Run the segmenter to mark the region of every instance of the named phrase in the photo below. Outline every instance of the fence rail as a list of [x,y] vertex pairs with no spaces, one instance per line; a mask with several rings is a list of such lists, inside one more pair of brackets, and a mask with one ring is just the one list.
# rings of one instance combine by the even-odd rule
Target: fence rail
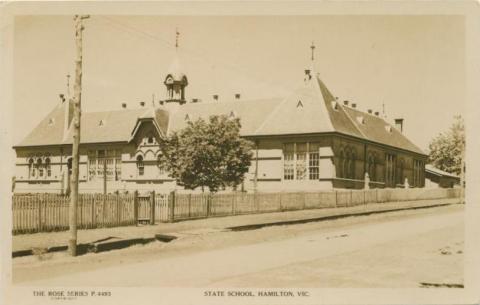
[[[308,209],[339,208],[378,203],[448,198],[460,198],[460,189],[431,189],[415,188],[409,189],[343,190],[339,191],[262,193],[246,193],[240,192],[221,194],[194,193],[186,194],[171,193],[167,194],[157,194],[153,192],[147,196],[139,196],[137,192],[133,194],[80,194],[77,206],[77,226],[81,229],[135,225],[144,220],[152,225],[155,221],[164,222],[200,218]],[[13,221],[13,234],[67,230],[69,219],[69,209],[70,197],[56,194],[14,194],[12,207]]]

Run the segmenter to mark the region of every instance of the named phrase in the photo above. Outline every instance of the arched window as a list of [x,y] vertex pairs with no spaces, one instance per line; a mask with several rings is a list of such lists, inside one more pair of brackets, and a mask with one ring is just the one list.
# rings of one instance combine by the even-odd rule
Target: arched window
[[51,177],[51,163],[50,158],[46,158],[45,161],[46,176],[49,177]]
[[338,167],[337,165],[338,172],[337,177],[341,178],[344,177],[343,166],[344,160],[345,158],[343,150],[341,150],[339,154],[338,163]]
[[144,174],[144,165],[143,158],[140,154],[136,159],[137,171],[137,175],[139,176],[143,176]]
[[349,168],[350,168],[351,156],[349,151],[347,151],[345,155],[345,157],[343,163],[343,170],[342,168],[343,174],[343,178],[348,178],[350,177]]
[[30,158],[28,162],[29,178],[34,178],[36,174],[35,168],[34,166],[34,162],[33,158]]
[[42,161],[39,157],[39,159],[37,159],[37,163],[36,165],[38,173],[38,177],[41,178],[44,176],[44,170]]
[[374,155],[370,155],[368,161],[368,168],[367,168],[370,180],[372,181],[376,181],[376,159]]
[[355,152],[352,152],[349,164],[349,178],[354,179],[355,179],[355,166],[356,156]]

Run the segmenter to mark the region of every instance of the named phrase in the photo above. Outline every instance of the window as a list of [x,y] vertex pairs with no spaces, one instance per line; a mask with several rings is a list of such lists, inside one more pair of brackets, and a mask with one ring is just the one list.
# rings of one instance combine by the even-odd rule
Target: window
[[353,179],[357,178],[356,177],[355,175],[356,169],[355,171],[356,163],[356,156],[355,152],[352,152],[349,161],[349,166],[348,171],[349,173],[348,178]]
[[111,181],[117,181],[121,179],[121,150],[108,150],[102,149],[100,150],[90,150],[88,153],[88,176],[90,181],[95,179],[104,180],[104,172],[106,175],[106,180]]
[[337,177],[349,179],[355,179],[356,156],[355,149],[349,146],[344,147],[346,148],[340,150],[338,161],[338,168],[337,166],[338,172]]
[[319,180],[319,143],[308,143],[304,142],[302,143],[286,143],[284,146],[284,180]]
[[305,180],[306,178],[306,160],[307,144],[305,143],[297,143],[296,146],[296,176],[297,180]]
[[395,187],[395,176],[396,160],[396,156],[392,154],[386,152],[385,157],[385,183],[387,187]]
[[369,177],[371,181],[376,181],[376,157],[374,154],[370,154],[369,158],[368,156],[367,170]]
[[144,166],[143,157],[141,156],[139,156],[136,158],[137,162],[136,161],[137,169],[137,175],[139,176],[143,176],[144,174]]
[[162,175],[166,173],[165,172],[163,165],[161,161],[161,155],[158,155],[157,157],[157,161],[158,175]]
[[43,161],[39,158],[37,161],[37,165],[38,177],[40,177],[40,178],[44,176],[44,170],[42,162]]
[[47,177],[51,177],[51,163],[50,158],[46,158],[45,163],[46,175]]
[[68,174],[71,175],[72,173],[72,163],[73,159],[72,158],[68,158],[67,163]]
[[319,145],[316,143],[311,143],[309,146],[309,180],[318,180],[319,178]]
[[284,179],[287,180],[293,180],[294,178],[294,165],[295,167],[294,160],[294,144],[292,143],[287,143],[289,144],[285,144],[284,151]]
[[34,178],[36,174],[35,168],[34,165],[34,161],[31,157],[29,160],[28,171],[29,169],[29,178]]
[[401,160],[398,162],[397,179],[397,184],[403,185],[404,183],[404,162],[405,161]]
[[414,160],[413,163],[413,184],[411,184],[415,187],[422,187],[423,185],[423,178],[424,180],[423,174],[424,170],[424,166],[423,162],[418,160]]

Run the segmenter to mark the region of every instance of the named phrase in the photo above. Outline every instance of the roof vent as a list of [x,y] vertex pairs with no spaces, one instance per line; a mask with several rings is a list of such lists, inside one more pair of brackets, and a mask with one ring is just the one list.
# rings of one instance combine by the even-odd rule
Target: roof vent
[[311,70],[307,69],[304,70],[306,77],[306,79],[310,80],[312,78],[311,74]]
[[239,100],[237,99],[240,99],[241,95],[241,94],[237,93],[236,95],[235,93],[235,99]]
[[377,110],[375,113],[376,116],[379,116],[379,112]]
[[386,125],[385,128],[387,132],[392,132],[392,127],[390,125]]
[[349,105],[349,101],[348,100],[344,100],[343,102],[345,106],[348,106]]
[[357,121],[361,124],[365,124],[365,120],[363,116],[357,116]]
[[190,119],[189,114],[186,114],[185,117],[185,121],[189,121]]
[[196,103],[199,102],[199,99],[197,98],[193,98],[192,101],[192,103]]
[[145,102],[141,101],[140,104],[141,107],[144,107],[145,106]]
[[236,117],[236,113],[233,111],[231,111],[229,115],[229,118],[235,118]]
[[400,130],[400,132],[403,132],[403,123],[404,119],[402,118],[398,118],[400,119],[395,119],[395,125],[398,130]]
[[98,125],[100,126],[104,126],[105,124],[105,120],[102,119],[100,120]]
[[215,94],[214,96],[213,94],[213,99],[216,101],[218,101],[219,97],[219,95]]
[[50,126],[54,124],[55,120],[54,118],[50,118],[48,124],[49,126],[50,124]]
[[64,103],[66,99],[65,100],[65,95],[63,94],[59,94],[60,100],[61,98],[62,103]]
[[372,114],[372,109],[368,109],[368,113],[371,114]]
[[301,100],[299,100],[296,107],[299,108],[297,107],[302,107],[303,109],[303,104]]
[[126,103],[122,103],[121,105],[123,109],[126,109],[127,108],[127,104]]
[[351,104],[352,108],[356,108],[357,104],[355,103],[353,103]]

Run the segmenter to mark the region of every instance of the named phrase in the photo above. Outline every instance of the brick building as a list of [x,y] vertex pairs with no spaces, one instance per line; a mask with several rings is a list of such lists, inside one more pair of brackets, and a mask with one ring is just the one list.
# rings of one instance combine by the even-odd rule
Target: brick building
[[[281,190],[309,191],[339,188],[364,188],[367,172],[370,187],[405,187],[406,181],[410,187],[423,187],[425,183],[425,163],[428,156],[402,133],[403,120],[397,120],[395,127],[385,121],[377,112],[363,112],[357,109],[355,104],[339,100],[329,91],[314,69],[305,70],[303,85],[284,98],[253,100],[242,100],[238,95],[230,101],[220,101],[215,97],[210,101],[186,100],[187,76],[182,72],[177,57],[165,77],[166,97],[149,105],[141,104],[139,108],[131,109],[123,105],[121,110],[98,112],[83,112],[81,122],[80,169],[80,192],[102,192],[105,182],[107,191],[155,190],[165,192],[175,188],[175,182],[164,170],[158,159],[160,153],[159,138],[184,127],[187,121],[219,114],[240,118],[242,126],[241,135],[255,143],[254,160],[242,186],[244,190],[274,191]],[[68,99],[64,99],[14,148],[16,152],[15,192],[65,192],[68,188],[71,164],[73,104]]]

